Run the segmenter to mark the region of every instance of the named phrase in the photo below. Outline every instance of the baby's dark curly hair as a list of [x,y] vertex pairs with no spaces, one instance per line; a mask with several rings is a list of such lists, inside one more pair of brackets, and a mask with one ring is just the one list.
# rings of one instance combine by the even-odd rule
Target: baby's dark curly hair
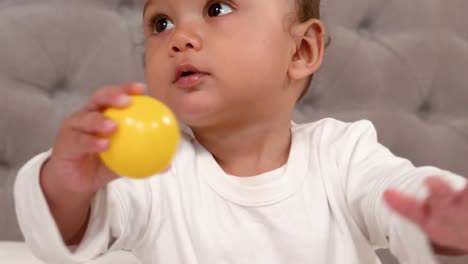
[[305,22],[312,18],[320,19],[320,0],[296,0],[297,9],[298,13],[298,17],[300,22]]

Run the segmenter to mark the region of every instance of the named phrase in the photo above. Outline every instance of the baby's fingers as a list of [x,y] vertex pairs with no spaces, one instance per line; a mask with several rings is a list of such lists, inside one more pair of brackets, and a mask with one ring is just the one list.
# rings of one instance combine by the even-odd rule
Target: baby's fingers
[[457,197],[457,193],[446,181],[441,178],[437,177],[428,177],[425,182],[430,192],[430,193],[426,201],[433,209],[441,212],[446,210],[455,204]]
[[127,94],[134,95],[138,95],[143,94],[146,90],[146,85],[143,83],[127,83],[122,86],[124,90]]
[[109,140],[98,136],[99,135],[105,135],[113,133],[117,127],[116,123],[107,119],[101,112],[89,112],[83,111],[75,114],[68,118],[64,126],[60,132],[59,137],[54,148],[54,152],[61,157],[69,160],[81,158],[84,155],[91,153],[96,153],[104,151],[109,147]]
[[78,132],[75,133],[76,142],[80,145],[76,147],[77,151],[77,154],[95,153],[102,152],[108,149],[109,145],[109,139],[103,138],[96,136]]
[[384,198],[388,206],[402,216],[415,223],[419,225],[422,225],[426,218],[427,214],[424,202],[417,199],[413,197],[400,192],[395,190],[389,189],[384,192]]
[[425,182],[428,187],[430,191],[432,196],[435,198],[445,198],[449,196],[452,196],[455,192],[452,188],[447,182],[442,179],[438,177],[428,177]]
[[62,159],[71,161],[72,160],[78,160],[88,154],[94,153],[98,153],[106,151],[109,147],[110,143],[109,139],[103,138],[90,134],[84,133],[81,131],[70,129],[67,133],[63,133],[61,140],[57,142],[57,144],[54,148],[54,152]]
[[100,111],[106,108],[111,107],[123,108],[129,105],[130,99],[129,95],[143,94],[146,88],[145,84],[137,83],[132,83],[119,86],[113,86],[102,88],[98,90],[91,96],[85,109],[87,111]]
[[105,117],[102,113],[98,112],[89,112],[83,111],[74,115],[68,120],[68,124],[70,129],[90,134],[95,134],[104,135],[112,133],[116,130],[117,124],[113,121]]

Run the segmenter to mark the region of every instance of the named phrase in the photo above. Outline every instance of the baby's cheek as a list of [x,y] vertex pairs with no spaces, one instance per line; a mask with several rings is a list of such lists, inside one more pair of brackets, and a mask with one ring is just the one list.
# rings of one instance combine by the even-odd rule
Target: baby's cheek
[[160,64],[161,63],[152,63],[150,60],[146,65],[146,80],[148,87],[149,93],[152,95],[159,95],[163,92],[161,91],[168,88],[164,87],[167,86],[170,82],[168,79],[161,70],[162,68]]
[[153,84],[148,83],[148,91],[150,95],[151,96],[161,101],[165,101],[167,100],[167,96],[166,92],[167,90],[164,86],[159,84],[159,86],[157,83]]

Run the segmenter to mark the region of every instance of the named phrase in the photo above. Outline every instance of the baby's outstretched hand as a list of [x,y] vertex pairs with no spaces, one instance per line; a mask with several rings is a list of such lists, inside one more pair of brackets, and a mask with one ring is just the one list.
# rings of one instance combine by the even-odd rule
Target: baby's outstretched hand
[[460,191],[456,191],[443,180],[437,177],[430,177],[425,182],[429,189],[430,195],[423,201],[395,190],[387,190],[384,194],[384,199],[391,208],[402,216],[416,224],[422,229],[434,245],[445,247],[455,250],[460,254],[468,254],[468,186],[464,189]]

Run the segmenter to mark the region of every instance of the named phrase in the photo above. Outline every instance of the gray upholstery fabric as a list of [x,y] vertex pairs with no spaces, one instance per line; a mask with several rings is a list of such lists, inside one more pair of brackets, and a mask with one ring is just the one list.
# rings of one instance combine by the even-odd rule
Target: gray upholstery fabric
[[0,6],[0,87],[2,94],[0,100],[0,187],[0,240],[12,240],[21,239],[15,217],[12,198],[12,187],[17,169],[26,161],[34,155],[49,148],[53,141],[61,120],[70,113],[82,106],[88,95],[97,87],[135,80],[144,81],[140,39],[139,39],[141,11],[131,7],[132,2],[128,1],[123,5],[118,1],[43,1],[16,1],[4,2]]
[[467,24],[468,19],[454,15],[468,9],[468,2],[456,1],[399,0],[385,1],[335,1],[328,2],[324,9],[324,15],[332,40],[326,55],[324,66],[317,75],[309,93],[303,101],[297,116],[298,120],[311,120],[327,116],[337,117],[344,120],[352,120],[367,118],[373,121],[378,129],[380,140],[397,154],[408,158],[418,165],[434,165],[457,172],[463,175],[468,175],[468,163],[465,158],[468,154],[468,79],[465,74],[468,64],[468,29],[461,27],[463,21]]
[[[322,12],[331,40],[322,69],[316,75],[309,92],[300,104],[295,115],[296,121],[311,121],[328,116],[350,121],[365,118],[372,120],[378,129],[380,140],[398,155],[408,158],[418,165],[434,165],[468,176],[468,76],[465,72],[468,65],[468,19],[463,15],[468,9],[467,0],[356,0],[352,1],[324,0]],[[17,169],[28,159],[51,146],[61,120],[82,105],[86,98],[94,89],[102,86],[135,80],[144,81],[141,39],[141,0],[122,0],[0,0],[0,123],[0,240],[21,240],[14,214],[12,195],[12,186]],[[384,252],[384,263],[395,263]],[[467,258],[450,263],[467,263]]]

